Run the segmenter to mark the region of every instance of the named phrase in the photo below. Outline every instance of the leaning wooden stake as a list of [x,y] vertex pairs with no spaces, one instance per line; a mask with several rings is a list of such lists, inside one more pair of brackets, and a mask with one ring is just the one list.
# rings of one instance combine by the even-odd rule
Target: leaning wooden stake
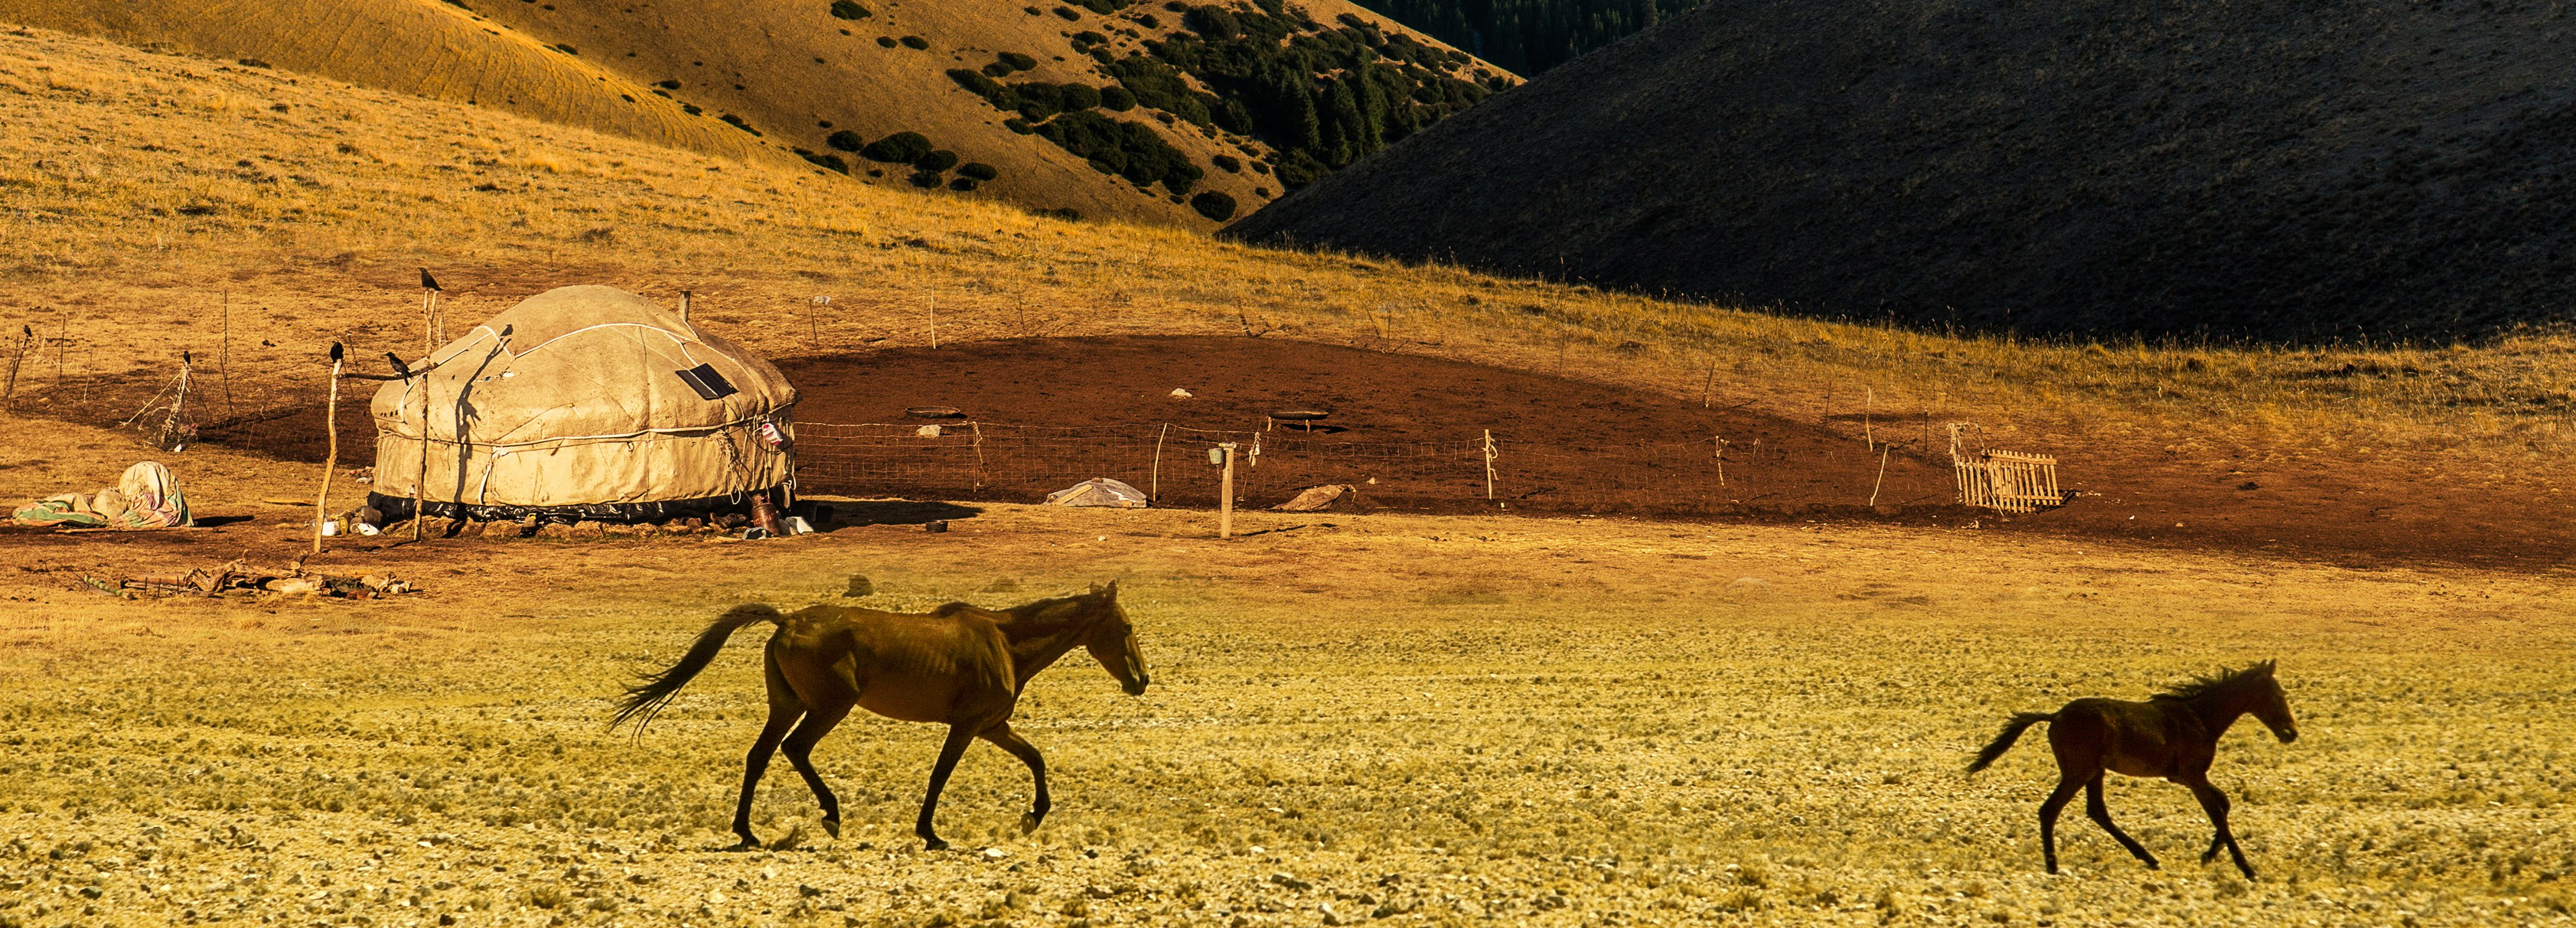
[[22,343],[11,363],[5,389],[0,389],[0,408],[8,408],[13,397],[21,366],[34,337],[31,325],[22,325]]
[[1159,502],[1159,468],[1165,442],[1170,427],[1168,423],[1163,423],[1159,434],[1152,464],[1149,488],[1149,501]]
[[328,517],[328,498],[337,457],[336,408],[337,383],[342,369],[344,350],[342,343],[334,342],[330,350],[332,365],[326,404],[326,425],[327,443],[326,460],[315,504],[316,516],[312,553],[319,554],[323,550],[324,527]]
[[1497,456],[1496,448],[1490,430],[1490,428],[1483,431],[1483,445],[1482,450],[1484,463],[1486,498],[1490,501],[1495,499],[1495,471],[1494,462]]
[[1883,485],[1884,473],[1888,458],[1888,454],[1892,451],[1892,446],[1882,446],[1882,458],[1869,502],[1871,506],[1876,507],[1876,500]]
[[1717,371],[1717,358],[1712,354],[1709,361],[1708,371],[1703,387],[1701,402],[1703,409],[1709,408],[1712,398],[1714,378]]
[[1721,436],[1713,436],[1713,458],[1715,462],[1718,483],[1722,486],[1726,483],[1723,452],[1728,442]]

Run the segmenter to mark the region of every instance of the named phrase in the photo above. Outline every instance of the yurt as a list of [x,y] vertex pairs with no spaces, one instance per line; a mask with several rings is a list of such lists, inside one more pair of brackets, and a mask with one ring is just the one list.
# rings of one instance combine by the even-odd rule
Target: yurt
[[605,286],[570,286],[528,298],[432,353],[378,390],[371,407],[378,432],[371,504],[390,519],[409,516],[416,485],[427,513],[480,519],[568,518],[639,521],[743,508],[752,494],[793,486],[793,387],[770,362],[637,295]]

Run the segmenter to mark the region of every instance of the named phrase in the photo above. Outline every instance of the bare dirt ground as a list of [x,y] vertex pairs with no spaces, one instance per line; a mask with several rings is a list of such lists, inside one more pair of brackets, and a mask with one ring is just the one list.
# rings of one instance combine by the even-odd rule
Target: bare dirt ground
[[[1514,511],[1558,514],[1659,512],[1728,521],[1870,520],[1920,525],[1965,524],[2078,539],[2118,539],[2188,550],[2255,552],[2356,566],[2447,564],[2547,572],[2576,559],[2576,504],[2541,474],[2524,481],[2459,481],[2408,456],[2341,448],[2267,450],[2148,434],[2033,431],[1998,438],[2006,447],[2057,454],[2070,506],[2033,516],[1996,518],[1946,505],[1955,496],[1939,416],[1906,406],[1803,423],[1721,393],[1706,410],[1692,399],[1593,379],[1582,366],[1563,374],[1289,339],[1206,335],[992,339],[779,359],[802,393],[800,421],[904,423],[907,406],[949,405],[982,422],[1058,427],[1161,422],[1201,429],[1260,429],[1265,411],[1298,404],[1333,408],[1326,433],[1274,432],[1277,436],[1366,443],[1450,443],[1444,455],[1384,459],[1365,469],[1298,470],[1284,453],[1270,471],[1243,473],[1251,504],[1268,505],[1324,480],[1381,478],[1364,498],[1407,511],[1468,512],[1483,508],[1481,465],[1463,450],[1489,428],[1506,444],[1545,450],[1498,460],[1498,494]],[[1029,502],[1091,472],[1045,472],[1044,479],[975,487],[951,473],[856,481],[812,478],[825,492]],[[313,403],[207,431],[207,438],[289,459],[319,461],[323,449],[321,408]],[[114,422],[141,406],[164,372],[148,371],[123,379],[99,378],[92,400],[56,412],[81,422]],[[350,380],[341,403],[342,461],[362,467],[372,454],[364,404],[376,384]],[[1175,505],[1214,505],[1204,467],[1181,467]],[[1861,433],[1865,425],[1879,442],[1893,444],[1883,484]],[[1714,483],[1709,441],[1727,438],[1728,484]],[[1902,510],[1883,516],[1865,506],[1873,495]],[[1170,399],[1174,386],[1193,390],[1193,400]]]
[[[325,570],[391,569],[422,584],[419,596],[370,603],[242,598],[121,602],[70,588],[70,577],[283,556],[296,546],[270,518],[195,532],[0,537],[0,918],[12,924],[1054,924],[1628,924],[1712,919],[1765,924],[2563,924],[2576,862],[2563,703],[2576,687],[2576,634],[2557,577],[2403,566],[2377,570],[1958,529],[1329,514],[1244,516],[1252,537],[1219,543],[1204,513],[955,506],[944,535],[905,524],[928,514],[888,503],[881,523],[775,543],[457,539],[323,555]],[[845,724],[816,756],[847,805],[844,836],[822,837],[803,786],[777,772],[756,806],[763,835],[802,834],[795,849],[720,852],[742,748],[757,725],[756,633],[747,634],[639,741],[603,728],[609,699],[633,672],[667,664],[705,621],[730,603],[840,601],[852,573],[872,578],[871,605],[916,610],[951,598],[1003,605],[1120,578],[1157,682],[1134,700],[1079,657],[1038,678],[1015,724],[1049,754],[1058,810],[1035,836],[1014,833],[1026,773],[996,751],[971,751],[941,813],[956,853],[918,852],[908,825],[937,733],[868,717]],[[2278,657],[2305,737],[2284,747],[2247,724],[2226,737],[2218,772],[2262,882],[2193,863],[2205,826],[2178,788],[2122,779],[2110,791],[2120,821],[2169,861],[2149,873],[2074,815],[2062,833],[2069,874],[2040,875],[2030,814],[2052,774],[2035,740],[1974,781],[1957,771],[2007,713],[2094,694],[2136,697],[2187,672]],[[206,448],[183,460],[202,500],[255,498],[302,485],[297,469]],[[62,461],[0,469],[7,494],[131,454],[110,437],[73,429]]]

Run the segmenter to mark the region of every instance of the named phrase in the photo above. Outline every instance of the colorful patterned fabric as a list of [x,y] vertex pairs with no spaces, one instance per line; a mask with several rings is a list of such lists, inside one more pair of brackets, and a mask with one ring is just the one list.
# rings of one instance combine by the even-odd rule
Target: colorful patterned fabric
[[174,474],[160,462],[144,461],[129,467],[120,478],[118,486],[99,490],[95,494],[64,493],[38,500],[13,512],[10,521],[20,525],[44,527],[102,527],[124,529],[147,529],[191,525],[192,517]]

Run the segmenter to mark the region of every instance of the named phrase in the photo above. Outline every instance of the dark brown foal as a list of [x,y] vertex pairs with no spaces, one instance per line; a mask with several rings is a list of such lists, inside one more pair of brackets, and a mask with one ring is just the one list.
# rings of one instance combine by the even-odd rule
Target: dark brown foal
[[2151,869],[2159,869],[2158,859],[2113,823],[2103,797],[2105,771],[2140,777],[2159,777],[2190,788],[2213,824],[2214,837],[2201,862],[2210,864],[2223,846],[2249,881],[2256,875],[2228,827],[2229,798],[2207,779],[2218,740],[2238,718],[2251,712],[2285,744],[2297,738],[2293,717],[2275,675],[2275,662],[2267,661],[2239,670],[2200,678],[2141,702],[2094,698],[2076,699],[2054,713],[2017,713],[1969,766],[1969,774],[1984,770],[2006,752],[2029,726],[2042,722],[2052,723],[2047,736],[2060,769],[2060,781],[2039,808],[2040,829],[2047,872],[2059,871],[2053,831],[2059,814],[2080,787],[2087,793],[2087,816]]
[[783,752],[819,801],[826,831],[839,835],[839,804],[810,761],[812,748],[856,706],[898,720],[947,724],[949,728],[920,808],[916,831],[930,850],[946,848],[932,826],[939,796],[967,745],[981,737],[1023,761],[1034,776],[1034,803],[1022,820],[1023,833],[1037,829],[1050,808],[1044,761],[1037,749],[1012,731],[1007,723],[1028,680],[1075,647],[1084,647],[1134,696],[1147,690],[1148,672],[1113,582],[1083,595],[1043,600],[999,612],[953,602],[921,615],[822,605],[784,614],[762,605],[737,606],[706,628],[680,662],[630,688],[612,724],[634,720],[638,731],[707,665],[736,628],[765,621],[779,626],[764,651],[769,717],[748,754],[733,829],[746,848],[758,846],[749,824],[753,795],[773,753]]

